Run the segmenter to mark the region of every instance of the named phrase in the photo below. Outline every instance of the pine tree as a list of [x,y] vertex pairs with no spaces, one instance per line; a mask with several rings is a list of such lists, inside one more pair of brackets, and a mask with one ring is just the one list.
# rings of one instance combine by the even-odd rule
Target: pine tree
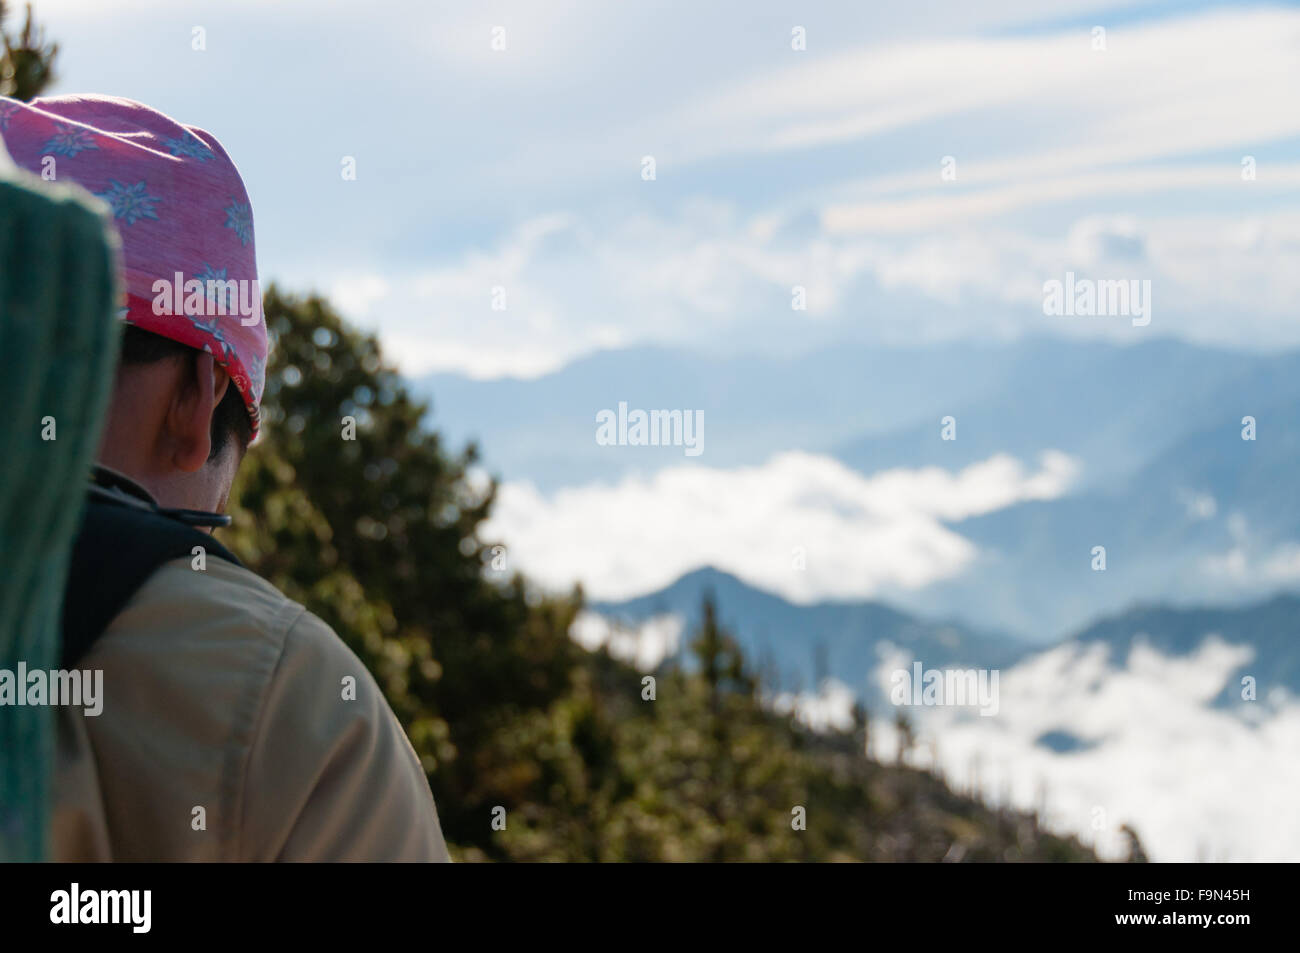
[[478,459],[474,447],[451,453],[425,421],[429,408],[382,359],[376,338],[350,329],[322,299],[289,297],[272,287],[263,300],[273,347],[262,411],[266,433],[244,463],[234,497],[235,528],[227,540],[250,567],[329,622],[375,674],[429,773],[447,839],[489,850],[496,844],[485,818],[497,804],[510,810],[524,802],[519,782],[533,773],[533,753],[516,746],[514,718],[542,712],[568,693],[580,648],[567,635],[578,604],[574,598],[542,598],[521,576],[490,572],[493,544],[477,533],[495,497],[495,484],[469,476]]
[[0,56],[0,94],[27,102],[41,94],[55,79],[54,64],[58,51],[58,44],[46,44],[44,30],[34,23],[31,6],[27,4],[24,24],[19,34],[13,36],[7,26],[8,10],[4,2],[0,0],[0,40],[3,44],[3,52]]
[[1137,833],[1129,824],[1123,824],[1120,831],[1126,847],[1126,861],[1132,863],[1148,863],[1149,859]]

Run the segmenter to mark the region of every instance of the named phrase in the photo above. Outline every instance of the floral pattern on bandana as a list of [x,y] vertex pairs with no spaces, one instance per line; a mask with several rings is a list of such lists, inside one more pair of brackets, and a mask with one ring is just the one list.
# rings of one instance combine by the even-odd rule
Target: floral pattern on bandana
[[[46,156],[59,155],[58,180],[74,182],[107,203],[121,239],[125,321],[213,355],[226,369],[245,402],[256,434],[269,342],[258,293],[252,208],[237,169],[213,136],[131,100],[100,96],[41,97],[28,103],[0,97],[0,135],[15,165],[40,175]],[[204,293],[192,299],[208,303],[184,308],[186,283],[201,281]],[[160,295],[154,288],[160,280],[177,291]],[[236,282],[213,290],[208,281]],[[185,313],[199,306],[204,314]]]
[[45,149],[49,154],[73,157],[86,150],[98,148],[93,137],[86,131],[75,127],[56,124],[56,133],[45,143]]
[[160,200],[146,192],[146,183],[142,181],[130,186],[126,186],[114,180],[110,182],[110,189],[97,195],[109,204],[116,219],[122,220],[128,225],[134,224],[139,218],[159,219],[152,205]]

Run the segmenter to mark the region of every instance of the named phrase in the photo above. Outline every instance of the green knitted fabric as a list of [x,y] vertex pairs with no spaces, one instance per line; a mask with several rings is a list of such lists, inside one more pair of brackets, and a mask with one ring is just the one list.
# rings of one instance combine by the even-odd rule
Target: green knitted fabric
[[[102,213],[69,189],[49,185],[14,171],[0,147],[0,408],[0,668],[16,674],[20,659],[31,670],[57,667],[63,589],[71,542],[79,523],[89,465],[98,440],[121,332],[114,318],[115,284],[113,236]],[[55,720],[54,708],[0,706],[0,861],[31,861],[47,858]]]

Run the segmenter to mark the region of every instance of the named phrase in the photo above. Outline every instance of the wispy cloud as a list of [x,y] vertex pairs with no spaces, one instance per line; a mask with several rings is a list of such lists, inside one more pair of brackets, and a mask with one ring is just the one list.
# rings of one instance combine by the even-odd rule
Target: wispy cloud
[[[1165,157],[1282,138],[1300,133],[1300,114],[1286,106],[1300,76],[1296,53],[1300,10],[1264,7],[1207,12],[1109,28],[1103,50],[1094,49],[1091,27],[1077,26],[1028,36],[959,38],[865,47],[833,56],[798,61],[685,107],[673,120],[681,140],[701,150],[762,151],[855,142],[944,117],[954,118],[980,111],[999,133],[1013,132],[971,150],[978,163],[1001,153],[1005,178],[1023,178],[1027,173],[1078,170],[1116,162]],[[1033,131],[1011,128],[1032,115]],[[964,128],[957,128],[955,141],[971,141]]]

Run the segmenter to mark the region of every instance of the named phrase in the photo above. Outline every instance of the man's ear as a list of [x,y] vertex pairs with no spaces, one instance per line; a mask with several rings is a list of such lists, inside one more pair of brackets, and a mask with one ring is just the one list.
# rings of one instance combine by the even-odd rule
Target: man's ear
[[183,472],[196,472],[207,463],[211,451],[211,429],[213,416],[230,383],[230,379],[224,368],[216,364],[212,354],[204,351],[183,362],[166,421],[175,466]]

